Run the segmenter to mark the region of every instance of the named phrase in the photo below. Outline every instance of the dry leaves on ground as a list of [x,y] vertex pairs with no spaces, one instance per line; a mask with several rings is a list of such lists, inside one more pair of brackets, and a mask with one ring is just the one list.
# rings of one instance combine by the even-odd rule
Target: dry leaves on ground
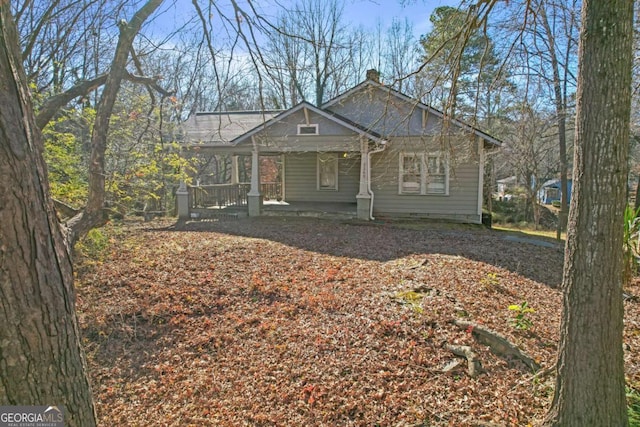
[[[503,234],[474,227],[402,227],[397,224],[364,224],[310,219],[261,218],[180,224],[165,222],[112,226],[104,230],[113,240],[103,262],[87,267],[80,266],[78,276],[78,309],[101,425],[176,426],[298,426],[526,425],[540,420],[548,406],[553,383],[552,375],[537,381],[525,365],[495,355],[451,322],[456,319],[471,320],[493,329],[533,357],[544,368],[555,363],[561,300],[557,287],[560,277],[563,250],[504,240]],[[640,382],[637,347],[639,343],[638,303],[626,304],[627,369],[631,382]],[[481,361],[483,374],[471,379],[464,365],[445,371],[458,358],[446,349],[444,344],[471,345]],[[507,306],[525,301],[536,310],[529,315],[533,328],[519,331],[510,324],[514,314]]]

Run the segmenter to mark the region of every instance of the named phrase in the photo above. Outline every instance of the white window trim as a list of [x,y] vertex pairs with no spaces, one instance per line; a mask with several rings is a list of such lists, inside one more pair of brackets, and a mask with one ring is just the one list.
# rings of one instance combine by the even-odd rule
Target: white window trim
[[[308,136],[319,135],[319,128],[318,124],[298,124],[297,127],[297,135],[302,136]],[[301,128],[315,128],[315,133],[301,133]]]
[[[338,191],[338,170],[339,166],[338,161],[338,153],[317,153],[317,158],[316,162],[317,166],[317,191]],[[335,185],[332,187],[321,187],[321,158],[323,156],[327,159],[323,161],[331,161],[335,163],[334,169],[335,173],[334,180]]]
[[[398,192],[401,195],[424,195],[447,196],[449,195],[449,158],[447,154],[440,151],[434,152],[401,152],[399,156]],[[403,189],[404,165],[404,158],[408,156],[418,157],[420,160],[420,174],[419,191],[413,192],[409,192]],[[427,159],[430,157],[444,157],[443,161],[444,165],[444,192],[437,191],[429,191],[428,186],[428,176]]]

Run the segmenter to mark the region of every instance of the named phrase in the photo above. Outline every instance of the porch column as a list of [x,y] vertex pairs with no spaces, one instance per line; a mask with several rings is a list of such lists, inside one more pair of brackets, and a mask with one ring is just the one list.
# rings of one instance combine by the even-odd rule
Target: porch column
[[189,219],[190,215],[189,208],[189,192],[185,181],[181,181],[176,193],[177,212],[179,219]]
[[250,190],[247,194],[248,200],[248,212],[249,216],[259,216],[261,208],[260,180],[259,173],[259,153],[256,145],[254,141],[254,148],[252,152],[251,181],[251,185]]
[[368,150],[368,141],[365,137],[360,137],[360,142],[361,164],[360,173],[359,192],[356,196],[357,202],[357,218],[363,220],[370,220],[371,195],[369,191],[370,175],[370,170]]
[[238,164],[238,156],[236,155],[232,155],[231,160],[231,184],[235,185],[239,183]]

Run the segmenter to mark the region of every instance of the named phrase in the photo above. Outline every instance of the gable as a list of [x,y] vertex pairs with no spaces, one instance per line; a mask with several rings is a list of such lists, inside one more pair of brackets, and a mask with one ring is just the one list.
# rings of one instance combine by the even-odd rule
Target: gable
[[299,136],[302,137],[313,137],[318,136],[322,137],[335,136],[356,136],[357,132],[344,126],[344,124],[334,121],[332,117],[318,114],[318,112],[307,109],[306,114],[303,108],[275,121],[270,125],[259,132],[258,135],[261,139],[275,139],[286,136],[290,138]]
[[[283,140],[294,142],[298,140],[319,139],[343,139],[347,138],[357,140],[359,135],[376,141],[380,141],[380,135],[369,131],[348,119],[331,112],[322,110],[308,103],[304,102],[261,124],[232,141],[236,145],[251,144],[253,138],[260,140],[262,144],[277,143]],[[309,127],[317,127],[317,133],[305,133],[299,129]]]
[[[365,128],[386,137],[411,136],[432,136],[442,133],[445,122],[445,117],[443,113],[419,101],[378,83],[368,80],[323,105],[323,108],[347,118],[359,124]],[[455,119],[446,121],[447,132],[473,134],[480,137],[487,143],[494,146],[502,145],[499,141],[482,131]]]
[[389,92],[376,85],[362,85],[359,90],[348,92],[333,103],[326,105],[325,108],[350,120],[359,124],[365,128],[386,136],[403,136],[424,134],[429,130],[434,131],[437,124],[433,120],[423,129],[420,114],[416,110],[416,103],[412,104],[394,96]]

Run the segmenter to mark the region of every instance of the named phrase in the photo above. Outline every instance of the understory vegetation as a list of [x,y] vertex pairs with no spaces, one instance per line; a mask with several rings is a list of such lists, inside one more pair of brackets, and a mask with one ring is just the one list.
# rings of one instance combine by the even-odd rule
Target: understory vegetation
[[[492,200],[492,220],[495,224],[511,226],[522,228],[534,228],[536,227],[532,203],[524,197],[513,197],[512,198],[503,200]],[[547,206],[538,204],[536,207],[539,211],[540,217],[536,228],[544,230],[556,230],[558,218],[557,212],[551,209]]]
[[[505,234],[480,227],[398,227],[395,223],[368,224],[296,218],[260,218],[179,223],[169,220],[112,222],[93,238],[90,256],[77,257],[78,310],[100,424],[189,426],[282,425],[332,426],[337,425],[535,425],[545,414],[552,396],[561,307],[562,246],[542,246],[505,239]],[[640,285],[633,279],[625,305],[625,362],[631,423],[637,422],[640,381]],[[476,327],[503,339],[531,360],[502,354],[478,339]]]

